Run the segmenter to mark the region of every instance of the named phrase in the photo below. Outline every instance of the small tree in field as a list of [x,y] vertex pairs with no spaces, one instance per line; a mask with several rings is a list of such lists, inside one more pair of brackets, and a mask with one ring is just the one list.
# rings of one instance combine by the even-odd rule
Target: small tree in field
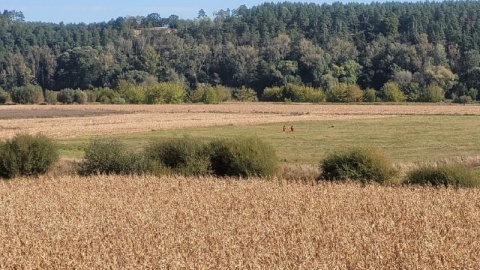
[[392,102],[402,102],[406,101],[406,97],[399,87],[395,82],[388,82],[384,84],[385,85],[381,88],[381,92],[383,97],[383,101]]

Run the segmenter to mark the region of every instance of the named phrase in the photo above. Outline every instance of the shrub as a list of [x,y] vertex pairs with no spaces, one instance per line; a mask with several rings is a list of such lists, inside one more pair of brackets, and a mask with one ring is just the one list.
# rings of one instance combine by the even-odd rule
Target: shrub
[[236,89],[234,92],[235,99],[241,102],[253,102],[258,101],[257,93],[252,89],[243,87],[239,89]]
[[246,137],[248,138],[226,139],[219,139],[211,142],[209,146],[210,158],[213,173],[219,176],[257,177],[266,177],[274,175],[277,169],[277,157],[274,148],[260,139],[253,137]]
[[97,97],[98,91],[94,90],[85,90],[85,92],[87,95],[87,102],[92,102],[90,103],[97,102]]
[[366,90],[364,96],[364,101],[369,102],[375,102],[377,98],[376,96],[376,92],[375,89],[372,89],[370,88]]
[[88,101],[88,94],[85,92],[81,90],[78,89],[74,91],[74,102],[80,104],[86,104]]
[[204,102],[205,89],[203,88],[197,88],[197,90],[191,91],[190,90],[189,96],[189,100],[193,103],[197,103]]
[[463,95],[459,97],[455,97],[454,99],[454,103],[468,104],[473,102],[472,98],[470,97],[472,96],[467,95]]
[[476,187],[480,186],[480,181],[476,175],[468,168],[462,164],[445,164],[437,166],[429,165],[425,165],[415,169],[407,173],[406,179],[405,183],[409,184],[430,185],[435,186],[442,186],[449,187],[447,186],[460,187]]
[[164,141],[152,141],[146,151],[146,155],[153,164],[166,168],[172,172],[187,175],[206,175],[211,173],[208,153],[206,150],[206,144],[193,138],[186,137],[182,138],[177,138]]
[[47,90],[45,93],[45,101],[49,104],[56,104],[58,101],[58,93],[57,91],[53,91]]
[[133,104],[141,104],[145,102],[145,92],[143,87],[142,86],[138,86],[128,83],[125,81],[120,81],[119,85],[118,86],[118,90],[123,98],[125,99],[126,103]]
[[57,98],[59,102],[66,104],[71,104],[74,102],[75,98],[75,90],[67,88],[62,90],[58,93],[58,94]]
[[442,102],[444,99],[445,95],[444,91],[441,87],[434,83],[427,86],[427,87],[421,98],[421,101],[428,102],[434,102],[434,103],[438,102]]
[[329,102],[358,102],[362,100],[363,96],[363,92],[358,85],[352,84],[340,83],[334,85],[327,90],[326,95],[326,100]]
[[262,101],[273,102],[280,102],[285,100],[283,93],[283,89],[279,87],[269,87],[264,89],[261,99]]
[[0,89],[0,104],[4,104],[11,101],[11,99],[10,94],[1,88]]
[[225,102],[230,101],[232,97],[232,93],[230,89],[224,86],[218,85],[214,87],[214,88],[216,92],[218,101],[221,102]]
[[183,102],[186,93],[184,85],[177,83],[171,83],[164,82],[153,85],[146,86],[145,95],[145,100],[147,104],[178,104]]
[[209,85],[203,84],[199,84],[196,90],[189,93],[189,100],[193,103],[197,103],[202,102],[206,104],[216,104],[222,102],[230,101],[232,96],[231,91],[229,88],[219,85],[213,87]]
[[282,87],[283,99],[285,100],[289,100],[293,102],[311,102],[316,103],[324,101],[325,97],[324,92],[320,89],[314,89],[313,87],[309,87],[300,85],[288,84]]
[[281,87],[277,87],[265,88],[262,95],[262,101],[283,102],[283,101],[300,102],[306,102],[317,103],[325,101],[325,94],[322,89],[299,85],[289,83],[289,84]]
[[78,173],[82,175],[101,174],[141,174],[147,172],[149,167],[149,164],[146,159],[142,154],[132,152],[127,150],[125,145],[114,139],[108,138],[102,139],[95,139],[90,142],[85,151],[85,156],[83,161],[79,164]]
[[30,84],[25,86],[19,87],[14,87],[10,95],[13,102],[23,104],[38,104],[43,102],[44,100],[43,92],[41,87],[36,85],[30,85]]
[[83,104],[87,103],[89,98],[87,93],[79,89],[74,90],[72,89],[67,88],[58,92],[57,99],[60,102],[66,104],[72,104],[74,103]]
[[406,99],[406,97],[399,87],[395,82],[388,82],[384,84],[384,85],[381,89],[383,100],[389,102],[404,102]]
[[127,101],[123,98],[119,97],[115,97],[109,101],[109,103],[114,104],[125,104],[126,102]]
[[354,180],[359,181],[363,183],[373,181],[380,183],[384,183],[388,181],[393,177],[395,172],[393,168],[391,160],[384,154],[379,151],[374,149],[358,148],[353,148],[334,153],[328,156],[320,164],[321,174],[319,178],[332,181],[339,180],[337,181]]
[[104,87],[100,88],[96,88],[91,91],[86,95],[91,97],[90,98],[96,97],[96,102],[100,102],[105,104],[109,104],[115,98],[120,97],[120,94],[112,89],[107,87]]
[[204,91],[204,95],[203,102],[206,104],[218,104],[219,102],[217,92],[213,87],[207,86],[206,86]]
[[37,135],[19,134],[14,137],[0,144],[0,177],[7,178],[11,178],[19,176],[36,176],[47,172],[58,159],[58,152],[56,146],[52,140],[43,135]]

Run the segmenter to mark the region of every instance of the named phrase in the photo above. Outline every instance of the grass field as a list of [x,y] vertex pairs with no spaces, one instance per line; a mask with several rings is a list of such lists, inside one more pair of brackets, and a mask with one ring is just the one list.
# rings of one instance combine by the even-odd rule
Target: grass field
[[[334,120],[320,120],[289,122],[295,127],[295,133],[282,133],[282,123],[270,123],[264,124],[219,126],[195,128],[187,128],[176,130],[162,130],[124,134],[108,135],[122,141],[133,149],[144,148],[150,140],[166,138],[188,136],[193,138],[208,139],[223,137],[248,136],[256,136],[272,144],[277,151],[281,162],[287,164],[316,164],[329,153],[341,148],[358,146],[365,147],[376,147],[387,153],[395,162],[404,163],[428,160],[439,160],[451,157],[475,157],[480,154],[480,146],[477,142],[477,134],[480,134],[480,126],[474,124],[480,121],[480,116],[474,115],[463,116],[457,115],[410,115],[376,119]],[[59,140],[63,155],[77,157],[81,157],[85,146],[89,141],[90,137],[80,137]]]
[[[292,182],[281,178],[270,180],[253,179],[245,180],[164,176],[99,176],[83,177],[65,174],[61,170],[38,178],[23,178],[0,182],[0,269],[102,269],[106,268],[189,269],[393,269],[475,269],[480,267],[480,260],[477,254],[480,249],[480,190],[370,185]],[[8,138],[19,132],[34,133],[40,132],[55,139],[61,145],[63,161],[73,158],[81,158],[84,146],[95,136],[115,136],[133,148],[143,147],[150,139],[189,136],[196,138],[207,138],[255,135],[273,144],[283,164],[312,170],[326,153],[342,147],[372,145],[383,150],[399,165],[407,167],[410,163],[451,159],[473,160],[478,163],[480,150],[477,140],[480,106],[436,105],[293,105],[252,103],[219,105],[113,106],[99,105],[73,106],[0,106],[0,138]],[[283,124],[296,126],[296,133],[281,133]]]

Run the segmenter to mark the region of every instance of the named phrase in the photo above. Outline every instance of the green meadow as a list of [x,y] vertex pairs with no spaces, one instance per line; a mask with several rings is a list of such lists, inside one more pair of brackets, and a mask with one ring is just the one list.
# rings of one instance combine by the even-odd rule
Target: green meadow
[[[472,115],[413,115],[373,119],[322,121],[313,121],[252,125],[236,125],[168,130],[158,130],[147,132],[113,135],[109,136],[127,144],[130,149],[143,149],[152,140],[187,136],[193,139],[207,140],[222,137],[249,136],[256,136],[270,143],[275,147],[280,161],[285,164],[316,164],[329,153],[338,149],[353,147],[374,147],[381,150],[391,157],[394,162],[405,162],[434,161],[447,158],[458,157],[467,157],[480,155],[480,144],[477,139],[480,132],[480,116]],[[59,140],[61,156],[66,157],[81,158],[85,147],[93,137],[78,137]],[[287,125],[287,132],[282,132],[282,125]],[[295,128],[295,132],[291,133],[289,128],[292,124]]]

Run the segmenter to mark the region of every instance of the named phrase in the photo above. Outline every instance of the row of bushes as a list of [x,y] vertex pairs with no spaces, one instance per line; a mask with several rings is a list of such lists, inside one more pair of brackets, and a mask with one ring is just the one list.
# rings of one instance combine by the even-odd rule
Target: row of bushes
[[[255,177],[269,177],[276,174],[278,160],[273,147],[258,138],[251,137],[205,141],[185,137],[176,139],[160,140],[150,142],[143,151],[137,152],[129,150],[125,144],[113,139],[95,139],[86,147],[84,160],[78,164],[78,173],[82,175],[103,174],[181,174],[189,176],[213,175],[220,176]],[[394,169],[392,161],[383,153],[377,150],[364,148],[355,148],[336,152],[328,156],[320,164],[321,173],[317,181],[358,181],[362,183],[375,182],[384,184],[389,183],[395,178],[398,172]],[[20,176],[34,176],[48,172],[58,159],[58,152],[55,143],[50,139],[42,135],[34,135],[20,134],[4,142],[0,142],[0,178],[12,178]],[[436,166],[421,166],[408,172],[405,177],[404,184],[414,184],[452,187],[480,187],[480,179],[469,168],[461,164],[444,164]]]
[[[395,170],[391,161],[384,153],[374,149],[357,148],[340,151],[329,156],[320,163],[320,168],[321,174],[319,179],[331,181],[357,181],[363,183],[369,182],[388,183],[399,173]],[[408,172],[405,176],[404,184],[413,184],[452,187],[480,187],[480,179],[472,170],[463,164],[457,163],[451,164],[427,165],[420,166]]]
[[[292,84],[288,84],[280,87],[269,87],[265,89],[261,98],[262,101],[281,102],[287,101],[292,102],[307,102],[311,103],[328,102],[340,102],[344,103],[365,101],[370,102],[382,101],[389,102],[403,102],[407,101],[420,102],[440,102],[444,101],[445,93],[441,87],[435,84],[428,85],[422,92],[418,88],[407,95],[403,92],[398,84],[394,82],[388,82],[378,91],[371,89],[362,90],[357,84],[338,83],[330,85],[327,90],[306,86]],[[453,101],[459,103],[469,103],[474,102],[470,96],[461,96],[459,97],[453,97]]]
[[185,137],[176,139],[153,141],[148,144],[142,152],[129,151],[126,146],[117,140],[109,139],[97,139],[92,141],[86,149],[84,161],[79,166],[80,175],[101,174],[141,174],[145,173],[164,174],[178,174],[198,176],[203,175],[250,177],[267,177],[275,174],[277,165],[277,158],[273,147],[254,137],[227,139],[217,139],[209,142]]
[[[38,104],[44,102],[50,104],[62,103],[67,104],[76,103],[83,104],[89,102],[96,102],[108,104],[174,104],[186,102],[213,104],[235,100],[243,102],[258,101],[257,94],[253,89],[243,87],[239,89],[231,89],[222,85],[214,86],[203,84],[198,84],[197,89],[188,92],[183,84],[165,82],[153,84],[137,85],[124,81],[120,81],[117,87],[113,89],[107,87],[88,90],[70,89],[64,89],[60,91],[47,91],[43,92],[40,86],[30,85],[19,87],[15,87],[8,92],[0,88],[0,104],[11,102],[23,104]],[[415,101],[422,102],[442,102],[445,97],[445,92],[439,85],[431,84],[421,91],[418,86],[406,94],[396,82],[388,82],[378,91],[371,89],[362,90],[357,84],[336,83],[329,86],[327,90],[296,84],[287,84],[283,86],[265,88],[259,100],[270,102],[306,102],[310,103],[331,102],[374,102],[378,101],[395,102]],[[454,103],[470,103],[474,101],[471,96],[477,93],[476,89],[472,89],[463,96],[451,96]]]
[[[78,173],[82,175],[103,174],[143,174],[147,173],[160,174],[180,174],[192,176],[210,175],[248,177],[267,177],[275,174],[277,167],[277,158],[273,147],[259,139],[251,137],[205,141],[184,137],[185,138],[153,141],[141,152],[131,151],[123,144],[117,140],[108,138],[92,140],[85,150],[85,159],[78,164]],[[13,138],[0,143],[0,178],[12,178],[20,176],[36,176],[48,172],[58,159],[58,148],[52,140],[42,135],[35,135],[19,134]]]
[[107,104],[175,104],[187,102],[213,104],[235,100],[243,102],[258,101],[255,90],[247,88],[232,89],[222,86],[214,86],[199,84],[196,90],[188,92],[183,84],[175,83],[160,83],[149,85],[135,85],[124,81],[120,81],[116,89],[105,87],[88,90],[72,89],[65,89],[58,91],[54,91],[46,90],[44,93],[40,86],[30,85],[22,87],[16,87],[7,92],[0,88],[0,104],[4,104],[10,102],[21,104],[38,104],[42,103],[53,104],[61,103],[66,104],[102,103]]

